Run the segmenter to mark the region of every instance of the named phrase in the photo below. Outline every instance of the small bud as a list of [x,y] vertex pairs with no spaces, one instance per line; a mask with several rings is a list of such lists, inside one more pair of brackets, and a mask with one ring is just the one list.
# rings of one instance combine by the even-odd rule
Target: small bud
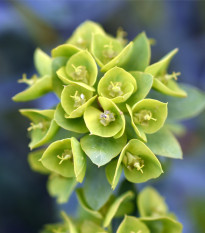
[[123,157],[123,162],[128,169],[130,170],[137,169],[137,171],[140,171],[143,175],[143,171],[142,169],[144,166],[144,160],[143,160],[138,156],[134,155],[129,152],[126,152],[124,158]]
[[27,130],[30,131],[38,129],[41,129],[42,131],[46,131],[49,125],[49,122],[43,121],[45,122],[40,122],[36,124],[35,125],[32,121],[30,124],[30,128],[29,126]]
[[169,80],[173,79],[176,80],[177,80],[179,75],[181,75],[181,73],[179,72],[175,73],[177,72],[173,72],[172,74],[166,74],[162,76],[157,77],[157,79],[159,79],[162,83],[167,84]]
[[36,75],[34,75],[29,79],[27,79],[27,75],[25,73],[22,75],[22,79],[20,79],[19,78],[18,83],[25,83],[30,86],[34,84],[38,79]]
[[108,44],[104,45],[103,54],[104,57],[106,61],[107,62],[111,60],[118,55],[117,54],[117,53],[113,48],[112,42],[111,42]]

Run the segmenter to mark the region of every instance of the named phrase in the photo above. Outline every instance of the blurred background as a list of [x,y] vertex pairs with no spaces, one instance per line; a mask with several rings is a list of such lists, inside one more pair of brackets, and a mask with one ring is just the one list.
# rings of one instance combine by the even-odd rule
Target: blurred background
[[[205,1],[155,1],[85,0],[79,1],[55,0],[0,0],[0,139],[0,233],[35,233],[39,231],[43,224],[56,221],[58,217],[58,207],[53,199],[48,196],[45,186],[47,178],[31,171],[27,162],[27,155],[29,151],[27,146],[29,141],[27,133],[28,122],[18,113],[18,109],[27,107],[50,108],[56,100],[54,96],[49,94],[39,100],[26,103],[15,103],[10,100],[12,96],[25,88],[24,84],[18,84],[17,80],[26,72],[29,76],[35,73],[33,63],[33,52],[37,46],[49,53],[52,48],[65,41],[79,24],[88,19],[98,22],[111,34],[115,35],[120,25],[128,34],[128,38],[133,39],[140,31],[145,31],[149,37],[156,39],[156,44],[152,48],[152,62],[155,62],[176,46],[180,49],[172,64],[173,70],[181,72],[180,80],[194,85],[205,91]],[[184,225],[184,233],[201,233],[205,232],[205,147],[205,112],[198,117],[182,123],[187,126],[187,132],[180,140],[184,153],[184,160],[174,160],[168,173],[158,180],[154,184],[167,201],[171,211],[175,212],[179,219]],[[72,213],[72,206],[65,207]]]

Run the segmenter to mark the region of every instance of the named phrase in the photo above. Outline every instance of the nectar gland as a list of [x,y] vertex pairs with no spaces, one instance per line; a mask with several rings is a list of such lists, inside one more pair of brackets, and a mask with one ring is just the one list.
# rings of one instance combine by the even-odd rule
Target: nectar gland
[[138,156],[134,155],[129,152],[126,152],[124,157],[123,160],[124,165],[131,171],[134,169],[138,169],[136,170],[139,171],[143,174],[144,160],[143,160]]
[[108,87],[109,92],[110,90],[109,95],[114,98],[118,96],[122,96],[123,94],[122,90],[121,89],[122,83],[120,82],[114,82],[114,83],[111,81],[109,86]]
[[137,124],[139,124],[143,126],[147,126],[152,119],[152,121],[156,121],[158,120],[152,117],[152,112],[148,110],[141,110],[140,112],[132,114],[134,115],[134,122]]
[[104,111],[104,113],[101,113],[100,116],[100,123],[105,126],[109,125],[111,123],[109,122],[115,121],[115,118],[113,113],[108,110]]
[[72,150],[70,149],[65,149],[63,153],[60,155],[62,156],[58,155],[57,154],[57,158],[60,159],[59,165],[60,164],[61,164],[66,160],[72,160],[73,158]]
[[70,96],[72,99],[73,97],[74,103],[74,107],[77,108],[84,104],[86,101],[85,95],[83,93],[79,94],[78,95],[78,91],[75,91],[75,92],[74,96]]
[[86,67],[84,66],[78,66],[76,67],[73,63],[72,66],[74,70],[74,71],[71,75],[73,79],[77,81],[81,81],[87,84],[88,83],[87,76],[88,73]]

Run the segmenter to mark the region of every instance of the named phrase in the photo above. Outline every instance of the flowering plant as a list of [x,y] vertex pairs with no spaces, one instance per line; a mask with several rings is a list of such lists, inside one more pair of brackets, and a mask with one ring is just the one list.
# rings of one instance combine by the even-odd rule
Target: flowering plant
[[[117,222],[117,233],[158,233],[162,232],[171,233],[182,233],[182,226],[170,212],[162,197],[152,187],[147,187],[139,193],[131,183],[141,183],[159,177],[163,172],[162,165],[156,155],[172,158],[182,159],[182,152],[179,144],[173,133],[179,132],[182,127],[175,121],[197,115],[202,108],[190,106],[190,98],[201,98],[202,93],[192,87],[176,83],[180,72],[168,74],[168,67],[177,50],[173,50],[159,61],[150,65],[150,59],[151,55],[150,42],[145,33],[139,34],[133,41],[129,42],[124,38],[125,33],[120,29],[115,37],[107,34],[100,25],[90,21],[86,21],[78,27],[66,42],[51,51],[51,57],[38,48],[35,52],[34,57],[35,66],[38,73],[27,79],[25,73],[20,81],[28,84],[28,88],[13,97],[13,101],[29,101],[40,97],[49,92],[54,92],[59,99],[59,104],[53,108],[45,110],[33,109],[21,109],[20,113],[28,118],[31,122],[28,128],[31,140],[29,146],[31,150],[36,149],[29,154],[28,160],[32,169],[43,174],[49,174],[47,189],[51,196],[56,197],[59,203],[67,202],[72,192],[76,192],[79,203],[78,218],[69,218],[66,213],[62,211],[63,223],[45,226],[41,233],[48,233],[52,232],[61,233],[66,232],[79,233],[113,232],[113,222]],[[125,216],[121,223],[117,220]],[[137,207],[134,203],[137,196]],[[140,217],[136,217],[137,209]],[[82,186],[77,185],[83,182]]]

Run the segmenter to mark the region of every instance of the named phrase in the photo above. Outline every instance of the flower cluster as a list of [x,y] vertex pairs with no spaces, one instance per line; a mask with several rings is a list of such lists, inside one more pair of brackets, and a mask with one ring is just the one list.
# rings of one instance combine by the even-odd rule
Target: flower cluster
[[[59,202],[65,202],[78,183],[83,181],[94,165],[102,167],[108,181],[113,189],[117,188],[123,169],[126,180],[133,183],[140,183],[160,176],[163,172],[161,164],[154,153],[156,136],[152,141],[151,135],[168,130],[165,124],[168,115],[167,104],[151,97],[150,93],[153,89],[166,95],[177,97],[186,97],[186,93],[176,82],[179,72],[168,74],[167,70],[170,62],[178,49],[173,50],[159,61],[150,65],[150,59],[151,55],[150,42],[145,33],[141,33],[132,41],[128,43],[122,30],[115,37],[108,35],[97,23],[86,21],[77,28],[69,40],[51,51],[51,57],[39,49],[35,50],[34,59],[37,72],[31,79],[27,79],[25,73],[19,82],[28,84],[28,88],[13,97],[13,101],[29,101],[40,97],[49,92],[54,92],[59,99],[59,104],[52,109],[47,110],[25,109],[20,110],[21,114],[29,118],[31,122],[28,128],[31,140],[29,145],[30,149],[41,148],[29,154],[29,160],[32,168],[42,173],[50,174],[48,188],[52,196],[58,197]],[[120,226],[118,232],[128,232],[122,229],[130,228],[129,232],[146,233],[152,231],[152,221],[147,216],[142,214],[142,220],[127,216]],[[156,224],[166,225],[166,219],[156,217]],[[110,216],[104,219],[104,228],[110,224]],[[79,191],[80,203],[84,202],[83,194]],[[96,232],[106,232],[99,228]],[[177,156],[181,157],[181,150]],[[90,229],[82,232],[91,232]]]

